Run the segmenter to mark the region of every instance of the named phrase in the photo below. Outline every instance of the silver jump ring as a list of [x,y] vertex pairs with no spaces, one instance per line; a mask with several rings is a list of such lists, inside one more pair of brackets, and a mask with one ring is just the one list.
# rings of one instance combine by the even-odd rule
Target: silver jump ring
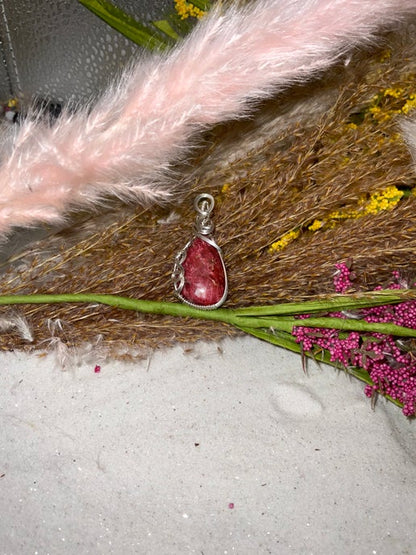
[[215,203],[213,196],[206,193],[204,193],[199,195],[195,198],[194,205],[195,210],[200,214],[205,217],[209,216],[212,211],[214,207]]
[[195,227],[198,234],[205,235],[210,235],[214,229],[214,225],[210,217],[210,215],[213,210],[215,202],[211,194],[204,193],[197,196],[194,202],[195,209],[198,214],[196,220]]

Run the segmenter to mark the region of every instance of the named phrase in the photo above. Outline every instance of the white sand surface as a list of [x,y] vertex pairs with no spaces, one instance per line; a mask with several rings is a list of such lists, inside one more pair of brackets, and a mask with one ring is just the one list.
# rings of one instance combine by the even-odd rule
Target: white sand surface
[[380,400],[374,412],[364,394],[362,384],[327,366],[318,368],[311,362],[306,376],[298,356],[248,337],[216,344],[200,343],[187,352],[181,347],[154,353],[149,360],[131,364],[116,362],[102,364],[100,373],[95,373],[93,363],[63,373],[52,359],[13,353],[0,355],[0,394],[1,416],[0,447],[0,553],[9,555],[44,554],[307,554],[416,554],[416,422],[405,419],[399,408]]

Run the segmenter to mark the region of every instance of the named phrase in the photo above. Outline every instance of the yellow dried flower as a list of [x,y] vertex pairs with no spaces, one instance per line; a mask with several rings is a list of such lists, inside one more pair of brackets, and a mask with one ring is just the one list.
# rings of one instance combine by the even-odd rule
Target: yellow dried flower
[[[387,121],[394,116],[398,114],[407,114],[412,110],[416,108],[416,94],[407,92],[401,87],[387,87],[372,98],[371,103],[367,110],[377,122],[382,122]],[[399,102],[393,102],[396,98]],[[394,103],[394,107],[390,105]]]
[[406,102],[401,109],[401,112],[405,114],[408,114],[409,111],[415,108],[416,108],[416,96],[415,94],[411,94]]
[[321,229],[324,225],[325,224],[324,220],[320,220],[316,219],[308,226],[308,230],[313,231],[315,231]]
[[299,237],[300,233],[300,229],[296,230],[292,230],[287,233],[281,237],[281,239],[273,243],[272,244],[269,248],[269,252],[272,253],[279,252],[284,249],[287,245]]
[[402,97],[404,92],[403,88],[386,88],[385,90],[384,88],[383,95],[385,96],[389,96],[395,98],[400,98]]
[[372,194],[369,200],[363,205],[362,215],[375,214],[383,210],[393,209],[398,203],[402,197],[404,193],[394,186],[390,186],[383,190],[383,191]]
[[207,13],[194,6],[192,3],[185,0],[174,0],[175,4],[175,8],[177,12],[181,19],[185,19],[189,17],[195,17],[199,19],[203,17]]
[[380,57],[380,63],[386,62],[386,61],[390,60],[391,56],[391,50],[387,49],[388,50],[383,51]]
[[[400,190],[395,186],[388,186],[384,190],[373,193],[368,200],[364,195],[358,202],[358,207],[344,210],[337,210],[330,213],[326,219],[315,219],[308,226],[289,231],[269,247],[269,252],[274,253],[279,252],[299,237],[302,231],[307,231],[314,232],[323,228],[330,229],[336,227],[341,221],[351,219],[357,219],[369,215],[376,214],[383,210],[391,210],[399,203],[405,192]],[[412,192],[416,194],[416,186]]]
[[335,211],[330,213],[328,217],[327,221],[334,224],[338,221],[348,219],[353,219],[357,217],[358,217],[358,213],[356,210],[352,209],[347,209],[349,210],[341,211]]
[[400,133],[394,133],[390,136],[389,141],[390,142],[402,141],[402,137]]

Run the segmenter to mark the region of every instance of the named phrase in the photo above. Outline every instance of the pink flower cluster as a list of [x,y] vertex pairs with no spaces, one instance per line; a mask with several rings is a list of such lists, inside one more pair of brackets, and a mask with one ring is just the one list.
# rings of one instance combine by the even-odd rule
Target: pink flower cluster
[[[414,416],[416,412],[416,349],[411,339],[400,339],[380,333],[372,333],[344,332],[333,329],[297,327],[292,330],[294,336],[305,352],[314,352],[321,349],[329,351],[331,362],[339,363],[346,367],[358,367],[367,371],[373,384],[365,386],[365,394],[371,398],[378,392],[400,402],[403,406],[403,413],[407,416]],[[416,301],[407,301],[396,305],[388,305],[359,310],[354,313],[354,317],[359,317],[368,322],[391,323],[409,328],[416,329]],[[354,276],[346,263],[336,264],[337,271],[334,278],[335,291],[343,294],[351,287]],[[393,274],[393,281],[388,288],[399,289],[409,286],[395,270]],[[330,315],[345,318],[343,312]]]

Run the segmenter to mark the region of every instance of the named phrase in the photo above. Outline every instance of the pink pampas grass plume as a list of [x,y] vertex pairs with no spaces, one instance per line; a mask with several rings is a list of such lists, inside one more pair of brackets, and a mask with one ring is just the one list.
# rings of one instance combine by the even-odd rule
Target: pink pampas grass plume
[[86,107],[74,114],[63,114],[52,127],[38,118],[28,119],[2,149],[3,164],[0,169],[0,235],[5,236],[14,226],[31,226],[42,222],[54,224],[62,222],[68,210],[96,205],[111,195],[123,200],[148,203],[174,200],[177,187],[170,175],[173,164],[187,156],[197,132],[220,121],[244,116],[256,102],[298,81],[304,80],[324,70],[356,46],[372,40],[376,31],[401,19],[411,12],[416,12],[416,0],[260,0],[251,2],[244,8],[232,7],[224,11],[220,6],[214,9],[176,49],[163,56],[156,55],[139,61],[122,76],[120,80],[106,91],[93,107]]

